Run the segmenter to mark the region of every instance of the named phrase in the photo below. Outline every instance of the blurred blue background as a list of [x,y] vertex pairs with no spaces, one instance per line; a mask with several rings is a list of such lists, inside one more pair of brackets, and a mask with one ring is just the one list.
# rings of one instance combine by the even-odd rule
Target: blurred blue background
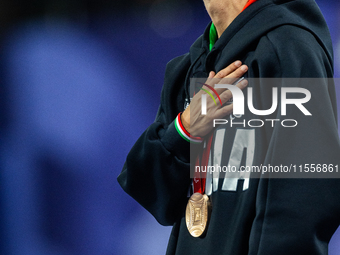
[[[151,124],[157,111],[166,63],[175,56],[186,53],[193,42],[203,31],[209,20],[202,1],[170,0],[117,0],[113,1],[51,0],[3,0],[0,4],[0,189],[0,254],[9,255],[78,255],[123,255],[127,254],[150,255],[164,254],[171,228],[161,226],[140,206],[122,191],[116,180],[123,166],[127,153],[141,133]],[[340,56],[339,19],[340,5],[338,0],[318,0],[317,2],[325,16],[333,38],[336,65],[335,76],[340,76]],[[330,245],[330,255],[340,254],[340,234],[336,233]]]

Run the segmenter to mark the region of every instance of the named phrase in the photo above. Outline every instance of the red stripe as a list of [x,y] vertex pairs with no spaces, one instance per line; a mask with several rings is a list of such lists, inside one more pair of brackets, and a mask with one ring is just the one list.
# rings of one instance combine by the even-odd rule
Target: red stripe
[[200,137],[195,137],[191,136],[189,132],[185,129],[181,121],[181,113],[179,113],[177,117],[178,118],[178,122],[180,126],[180,127],[185,134],[189,137],[193,139],[200,140],[204,140]]
[[[194,180],[193,184],[194,188],[194,193],[198,192],[199,193],[203,194],[205,193],[206,179],[206,171],[205,173],[195,172]],[[202,167],[207,167],[208,165],[210,153],[212,142],[213,137],[213,133],[208,137],[206,148],[204,148],[201,159],[201,165],[199,161],[199,157],[197,157],[195,164],[195,165],[199,165],[200,164]]]
[[206,86],[215,93],[219,100],[222,107],[222,102],[219,95],[215,89],[211,86],[207,84],[202,84]]
[[[194,193],[198,193],[196,192],[203,194],[201,184],[200,172],[195,172],[194,178],[193,181],[193,185]],[[197,156],[195,164],[195,166],[199,166],[199,156]]]
[[258,0],[249,0],[245,6],[242,11],[243,11],[247,8],[252,4]]
[[180,126],[180,127],[185,134],[189,137],[190,137],[190,135],[187,131],[182,124],[181,119],[181,113],[179,113],[177,117],[178,117],[178,122]]
[[[196,172],[193,180],[194,192],[194,193],[198,192],[202,194],[204,194],[205,190],[206,178],[206,173],[204,173]],[[208,166],[209,159],[211,147],[213,136],[213,132],[208,139],[207,145],[205,149],[203,151],[201,159],[201,167]],[[258,0],[249,0],[245,6],[242,11],[243,11],[247,8],[252,4]],[[222,106],[222,103],[216,91],[210,86],[206,84],[203,84],[212,90],[218,97],[220,101],[220,102]],[[180,114],[179,116],[179,122],[181,126],[185,133],[190,135],[184,128],[180,120]],[[200,165],[200,161],[198,156],[195,163],[196,166]]]

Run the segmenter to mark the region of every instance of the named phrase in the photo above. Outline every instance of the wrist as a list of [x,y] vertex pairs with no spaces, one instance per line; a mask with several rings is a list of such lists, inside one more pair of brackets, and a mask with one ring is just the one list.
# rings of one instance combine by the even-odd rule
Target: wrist
[[181,113],[179,113],[175,120],[175,125],[176,129],[182,138],[189,142],[194,143],[202,143],[203,139],[200,137],[194,137],[190,135],[190,134],[184,127],[181,120]]
[[184,112],[180,115],[180,119],[183,126],[186,131],[190,134],[190,116],[187,115],[186,112]]

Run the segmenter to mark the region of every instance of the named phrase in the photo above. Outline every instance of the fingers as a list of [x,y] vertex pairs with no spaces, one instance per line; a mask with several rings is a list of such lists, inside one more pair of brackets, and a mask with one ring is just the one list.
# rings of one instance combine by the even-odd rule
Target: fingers
[[[224,77],[216,81],[216,80],[210,82],[215,85],[216,84],[233,84],[239,80],[240,78],[244,76],[244,75],[248,70],[248,66],[245,65],[241,65],[233,71]],[[226,89],[216,89],[217,93],[221,94]],[[220,71],[214,78],[221,72],[223,73],[224,70]],[[241,63],[240,60],[239,62]]]
[[[224,84],[233,84],[237,79],[242,77],[248,70],[248,68],[246,65],[242,65],[242,62],[238,60],[231,64],[227,67],[216,74],[212,71],[209,74],[209,76],[205,83],[206,84],[213,87],[217,83]],[[218,91],[217,89],[218,93],[222,93],[223,90]]]
[[[212,128],[209,124],[211,120],[225,117],[227,115],[232,113],[233,109],[233,104],[231,103],[226,105],[225,103],[229,101],[233,96],[230,90],[223,88],[214,88],[214,84],[234,84],[239,79],[248,71],[248,67],[246,65],[242,65],[242,61],[237,61],[217,73],[210,71],[208,79],[203,83],[199,83],[203,85],[200,91],[196,93],[191,102],[189,107],[184,111],[181,117],[182,122],[186,130],[189,130],[190,134],[203,137],[209,132],[210,132]],[[205,105],[206,103],[206,114],[201,114],[202,103],[201,99],[202,99],[201,95],[206,93],[210,95],[206,97]],[[248,81],[243,80],[234,85],[243,90],[248,85]],[[221,103],[218,101],[221,100]]]
[[248,85],[248,81],[244,79],[242,80],[235,85],[237,87],[241,89],[242,90]]
[[214,78],[220,78],[220,79],[225,77],[231,74],[236,70],[241,67],[242,63],[242,62],[238,60],[239,61],[236,61],[220,71],[216,74]]
[[[248,67],[246,65],[242,65],[242,61],[236,61],[230,65],[216,74],[212,70],[209,74],[209,77],[204,85],[208,88],[205,88],[214,92],[216,92],[212,94],[218,94],[219,99],[221,99],[221,105],[215,110],[217,115],[221,117],[230,114],[233,108],[232,104],[225,105],[233,96],[230,90],[223,88],[218,88],[214,89],[214,84],[233,84],[239,79],[244,76],[244,74],[248,71]],[[243,80],[234,85],[243,90],[248,84],[248,80]],[[213,108],[216,106],[210,102]]]
[[219,116],[216,118],[222,118],[228,115],[232,114],[233,109],[233,105],[232,103],[230,104],[225,106],[221,108],[216,111],[216,116]]
[[[229,101],[232,97],[232,94],[230,90],[226,90],[220,94],[220,97],[223,105]],[[237,87],[241,89],[242,90],[248,85],[248,81],[247,80],[243,80],[241,81],[235,85]],[[222,108],[225,107],[224,105]]]
[[209,74],[208,80],[209,79],[210,79],[214,77],[215,76],[215,72],[213,71],[212,70]]
[[208,86],[213,86],[212,82],[213,84],[213,79],[215,76],[216,75],[214,71],[211,71],[209,74],[209,75],[205,83],[204,85],[203,83],[203,87],[205,84],[208,84]]
[[221,79],[219,83],[222,84],[232,84],[237,81],[237,79],[241,78],[248,70],[248,66],[244,65],[242,65],[233,72]]

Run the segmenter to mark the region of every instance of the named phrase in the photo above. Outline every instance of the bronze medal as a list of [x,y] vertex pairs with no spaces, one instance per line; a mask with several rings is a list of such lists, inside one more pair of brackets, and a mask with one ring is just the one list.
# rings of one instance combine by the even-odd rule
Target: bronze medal
[[194,237],[200,237],[205,231],[207,227],[209,216],[209,208],[210,204],[208,196],[205,194],[203,195],[199,193],[194,193],[190,198],[187,205],[186,210],[186,222],[187,228],[190,234]]

